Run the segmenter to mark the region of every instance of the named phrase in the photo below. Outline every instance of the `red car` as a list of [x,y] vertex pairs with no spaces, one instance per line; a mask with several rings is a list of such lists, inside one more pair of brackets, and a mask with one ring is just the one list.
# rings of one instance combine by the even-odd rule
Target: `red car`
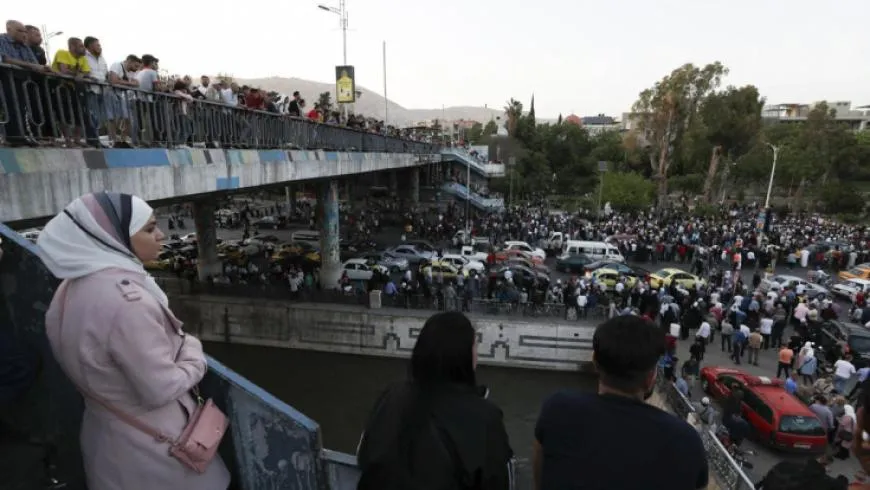
[[785,391],[782,380],[756,376],[734,369],[715,367],[704,367],[700,374],[702,387],[707,394],[720,399],[728,398],[732,386],[739,385],[744,392],[742,412],[744,417],[753,428],[758,441],[773,447],[789,451],[815,453],[822,453],[827,447],[826,432],[817,416],[799,399]]

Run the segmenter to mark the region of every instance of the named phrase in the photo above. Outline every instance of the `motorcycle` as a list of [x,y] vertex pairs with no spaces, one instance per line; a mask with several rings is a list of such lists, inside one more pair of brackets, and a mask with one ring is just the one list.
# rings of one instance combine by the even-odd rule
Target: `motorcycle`
[[715,433],[716,437],[741,469],[747,473],[755,467],[749,459],[749,457],[757,455],[754,451],[747,449],[743,449],[734,443],[727,428],[721,425],[716,428]]

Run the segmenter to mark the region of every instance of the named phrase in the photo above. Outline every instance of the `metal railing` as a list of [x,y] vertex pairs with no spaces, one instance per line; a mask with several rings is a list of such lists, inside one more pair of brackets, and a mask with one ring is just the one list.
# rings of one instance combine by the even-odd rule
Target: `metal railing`
[[[163,276],[155,277],[158,284],[170,295],[204,295],[251,298],[297,302],[370,306],[370,298],[368,292],[358,289],[346,292],[335,290],[309,290],[301,289],[295,292],[282,283],[268,284],[212,284]],[[440,294],[434,289],[431,295],[399,293],[394,295],[381,294],[381,307],[415,310],[436,311],[458,311],[491,316],[509,316],[515,318],[528,318],[566,319],[568,315],[564,304],[554,303],[521,303],[478,297],[466,298],[460,293],[455,296]],[[598,320],[607,316],[608,311],[602,307],[591,310],[579,320]]]
[[664,398],[668,408],[677,416],[693,425],[698,431],[708,457],[708,465],[721,490],[755,490],[755,485],[749,476],[744,472],[715,435],[712,430],[702,425],[694,425],[695,421],[690,419],[690,415],[694,417],[697,412],[691,402],[676,388],[675,384],[666,379],[660,365],[657,377],[657,384],[659,392]]
[[442,153],[452,155],[460,159],[465,164],[470,166],[481,174],[486,176],[486,169],[483,163],[466,150],[464,148],[450,147],[446,147],[442,149]]
[[146,91],[52,73],[41,73],[0,63],[0,142],[16,146],[52,146],[61,143],[78,147],[83,136],[89,146],[101,147],[105,141],[117,144],[150,147],[202,146],[213,148],[304,149],[427,154],[439,153],[439,148],[433,144],[392,137],[345,127],[314,122],[307,119],[202,100],[189,99],[173,93]]
[[500,198],[487,198],[482,196],[473,190],[469,191],[465,185],[455,182],[445,182],[442,186],[442,190],[461,199],[469,199],[471,203],[480,208],[489,210],[494,209],[502,209],[504,206],[504,199]]

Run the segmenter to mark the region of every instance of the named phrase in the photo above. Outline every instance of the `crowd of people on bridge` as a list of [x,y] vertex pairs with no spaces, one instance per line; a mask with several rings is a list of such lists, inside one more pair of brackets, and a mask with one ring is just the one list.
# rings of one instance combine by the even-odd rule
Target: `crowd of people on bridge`
[[[379,134],[420,141],[428,140],[431,135],[387,125],[377,118],[335,109],[320,102],[309,104],[298,91],[288,95],[236,83],[232,79],[201,76],[197,85],[191,76],[167,76],[161,73],[158,58],[150,54],[131,54],[120,60],[106,60],[99,38],[93,36],[69,37],[65,48],[57,51],[51,59],[43,47],[43,34],[39,28],[14,20],[7,20],[5,33],[0,34],[0,62],[25,70],[29,75],[14,73],[2,86],[9,113],[0,133],[7,146],[57,145],[54,134],[61,136],[64,147],[77,147],[83,145],[101,148],[109,144],[115,147],[152,146],[172,141],[178,146],[206,142],[194,141],[191,104],[195,100],[298,118]],[[50,78],[45,83],[60,94],[60,101],[47,104],[38,91],[30,96],[40,100],[32,100],[23,96],[24,82],[38,73],[67,75],[68,79]],[[165,93],[173,96],[171,107],[178,121],[174,134],[158,119],[166,108],[153,105],[154,97],[147,93]]]

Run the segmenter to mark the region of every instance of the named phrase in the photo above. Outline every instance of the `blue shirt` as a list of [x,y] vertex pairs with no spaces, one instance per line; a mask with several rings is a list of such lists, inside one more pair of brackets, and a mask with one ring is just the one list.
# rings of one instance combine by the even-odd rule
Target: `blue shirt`
[[785,381],[784,389],[785,387],[785,391],[789,393],[794,395],[796,392],[798,386],[796,381],[790,377]]
[[0,34],[0,61],[4,61],[12,59],[35,64],[39,63],[30,47],[22,43],[15,41],[7,34]]

